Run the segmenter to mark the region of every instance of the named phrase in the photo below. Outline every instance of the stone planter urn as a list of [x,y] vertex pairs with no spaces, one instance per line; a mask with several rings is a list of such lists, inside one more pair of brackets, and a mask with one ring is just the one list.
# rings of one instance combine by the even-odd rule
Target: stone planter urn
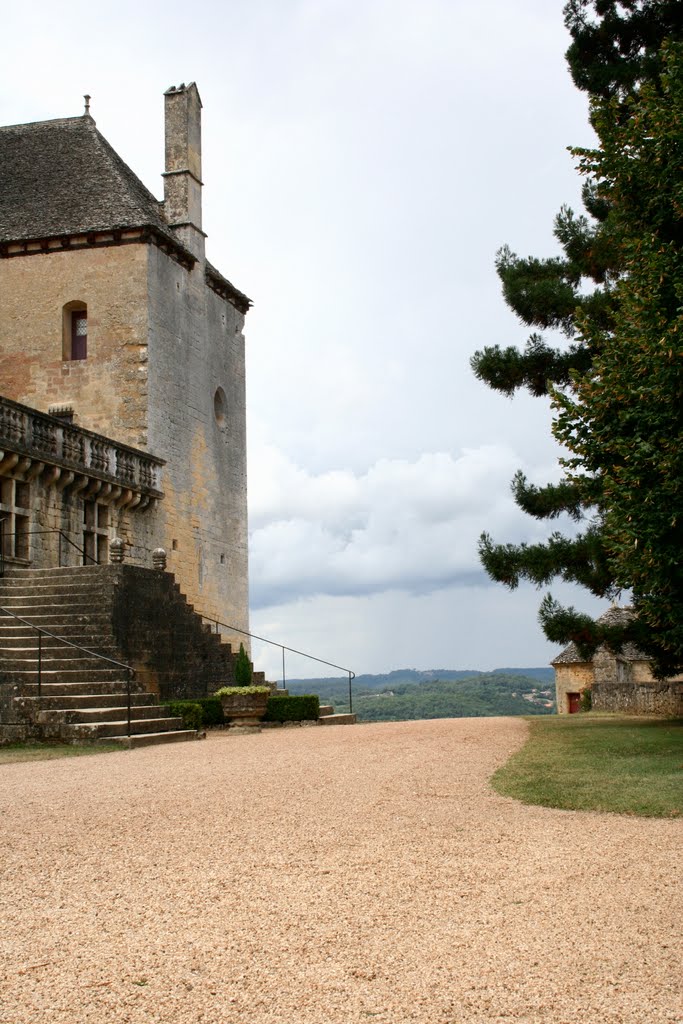
[[224,717],[230,728],[251,727],[259,728],[261,719],[266,713],[267,705],[271,692],[268,687],[250,686],[245,687],[233,686],[231,687],[223,687],[215,693],[216,697],[220,698],[223,708]]

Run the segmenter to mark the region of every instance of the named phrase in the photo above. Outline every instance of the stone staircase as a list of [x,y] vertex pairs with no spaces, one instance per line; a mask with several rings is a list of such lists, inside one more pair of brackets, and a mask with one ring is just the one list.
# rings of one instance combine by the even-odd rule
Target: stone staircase
[[[12,722],[26,736],[64,742],[116,742],[129,747],[194,739],[197,733],[182,728],[182,719],[168,717],[157,696],[132,678],[130,700],[130,736],[128,730],[127,668],[103,659],[123,662],[112,631],[112,593],[87,567],[69,569],[15,570],[0,581],[0,622],[0,722]],[[15,616],[55,635],[41,635],[41,691],[39,696],[37,662],[38,644],[36,631]],[[78,646],[73,648],[59,637]]]

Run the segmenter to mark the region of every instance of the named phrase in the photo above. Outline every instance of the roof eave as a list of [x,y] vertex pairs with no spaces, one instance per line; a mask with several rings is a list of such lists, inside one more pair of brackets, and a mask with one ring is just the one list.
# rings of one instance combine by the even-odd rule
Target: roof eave
[[0,239],[0,258],[6,258],[25,255],[44,254],[85,248],[151,242],[166,251],[179,262],[190,268],[197,262],[197,257],[169,233],[160,230],[157,225],[142,223],[144,224],[121,225],[78,230],[32,237],[6,238]]
[[237,288],[207,261],[205,273],[207,283],[211,288],[228,301],[245,315],[253,304],[251,299]]

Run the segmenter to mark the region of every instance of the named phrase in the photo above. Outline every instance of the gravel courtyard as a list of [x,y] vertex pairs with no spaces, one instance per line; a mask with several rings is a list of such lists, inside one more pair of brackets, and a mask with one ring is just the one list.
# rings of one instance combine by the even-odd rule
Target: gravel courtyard
[[261,735],[212,734],[206,741],[0,768],[0,1024],[106,1024],[110,1022],[194,1024],[404,1024],[541,1024],[683,1024],[683,823],[524,807],[491,792],[486,779],[524,740],[526,725],[516,719],[464,719],[264,731]]

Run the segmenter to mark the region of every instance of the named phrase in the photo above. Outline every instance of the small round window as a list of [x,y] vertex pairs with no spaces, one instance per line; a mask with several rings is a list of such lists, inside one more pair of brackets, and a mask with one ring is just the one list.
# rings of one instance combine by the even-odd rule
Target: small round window
[[214,412],[216,420],[220,426],[224,423],[227,409],[227,402],[225,393],[222,387],[218,387],[214,395]]

